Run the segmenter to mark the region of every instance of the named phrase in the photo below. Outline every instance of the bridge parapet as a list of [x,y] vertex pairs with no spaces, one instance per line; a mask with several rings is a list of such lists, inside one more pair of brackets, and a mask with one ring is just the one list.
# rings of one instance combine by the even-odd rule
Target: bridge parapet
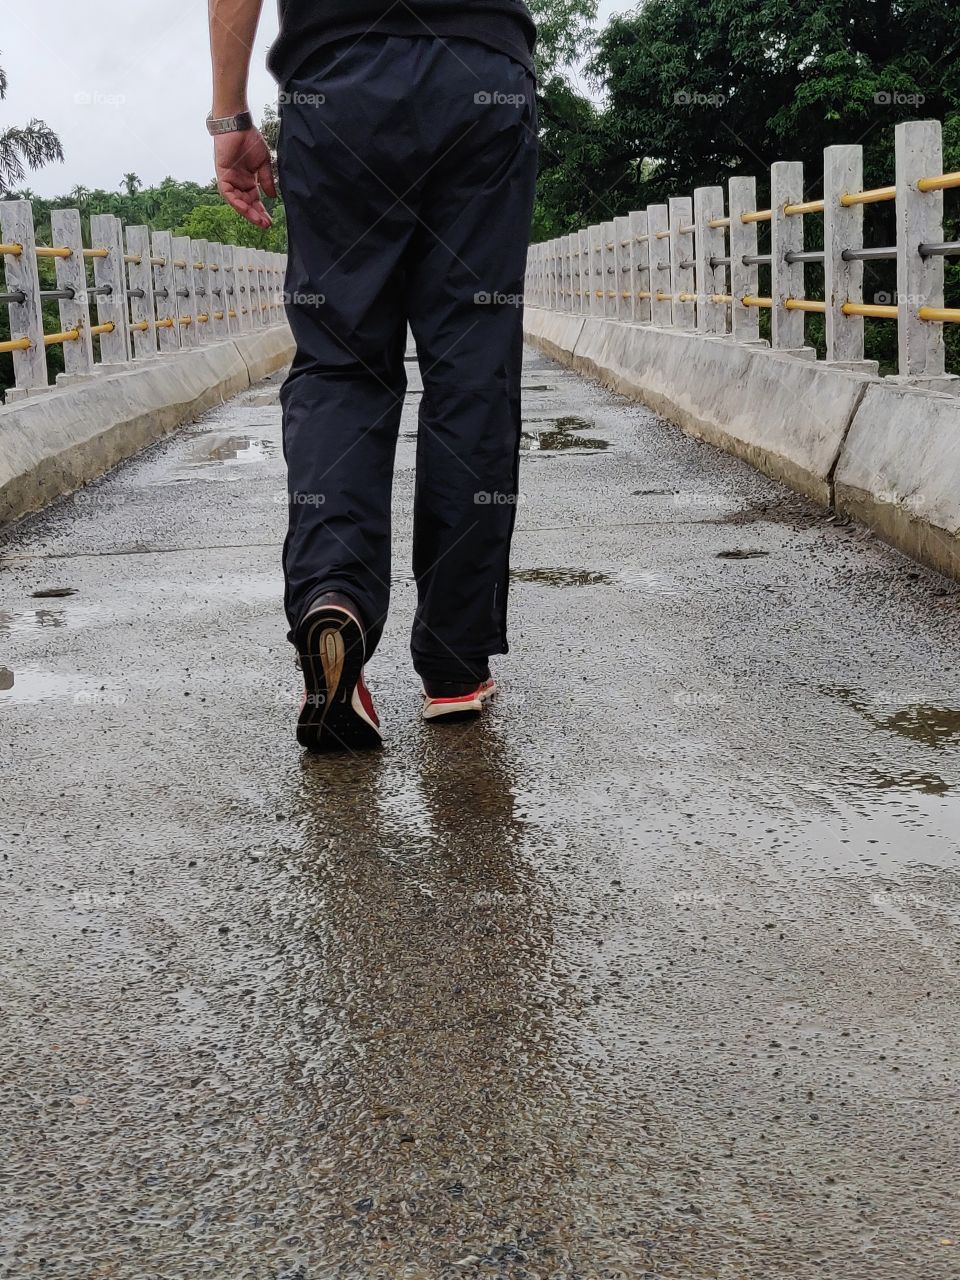
[[[832,146],[825,151],[823,196],[806,198],[801,164],[778,161],[770,171],[770,208],[758,208],[755,177],[732,177],[725,190],[709,186],[603,224],[530,247],[525,288],[525,334],[548,354],[642,401],[689,432],[737,455],[823,504],[864,521],[909,554],[960,580],[960,377],[946,371],[945,325],[960,323],[960,309],[944,305],[944,261],[960,255],[960,241],[944,241],[943,192],[960,186],[960,173],[943,173],[940,123],[921,120],[895,128],[895,182],[888,186],[865,190],[860,146]],[[865,359],[865,323],[897,325],[898,372],[880,378],[877,362]],[[895,244],[865,246],[865,209],[880,202],[895,206]],[[887,296],[864,297],[865,263],[895,262],[896,285]],[[826,359],[806,342],[805,322],[809,313],[824,315]],[[823,249],[805,248],[804,223],[809,217],[823,217]],[[807,269],[814,263],[823,269],[823,297],[807,297]],[[760,337],[759,315],[770,312],[769,340]]]
[[[816,354],[805,342],[805,314],[824,314],[827,364],[868,373],[877,367],[864,359],[864,319],[897,324],[899,376],[916,386],[953,391],[957,378],[945,372],[944,324],[960,323],[960,309],[944,306],[944,259],[960,256],[960,242],[943,240],[943,191],[960,186],[960,173],[943,173],[940,122],[920,120],[895,126],[895,184],[872,190],[862,189],[862,147],[833,145],[825,150],[823,198],[804,199],[802,164],[791,162],[774,163],[770,175],[771,207],[756,208],[754,178],[733,177],[725,195],[722,187],[698,187],[692,197],[672,197],[665,222],[659,204],[587,230],[585,235],[564,236],[530,247],[525,294],[528,304],[578,316],[602,316],[636,324],[651,323],[659,327],[757,342],[759,310],[771,311],[771,348],[808,360]],[[896,244],[873,247],[864,246],[864,210],[867,205],[892,201],[896,210]],[[863,297],[864,262],[886,260],[896,263],[896,295],[867,301]],[[822,215],[824,249],[804,250],[804,219]],[[821,264],[825,283],[823,299],[806,297],[805,264]],[[770,251],[758,253],[757,226],[770,224]]]
[[[5,268],[0,303],[8,308],[10,338],[0,342],[0,351],[13,353],[15,386],[6,393],[10,404],[56,385],[63,386],[92,375],[139,365],[180,350],[195,348],[283,323],[284,253],[198,241],[142,226],[126,226],[112,213],[92,216],[89,246],[83,245],[79,210],[54,210],[51,219],[53,245],[37,245],[30,201],[0,201],[0,257]],[[64,370],[52,385],[46,351],[53,346],[64,346]],[[37,262],[45,258],[56,262],[56,288],[41,288]],[[60,330],[44,332],[43,302],[58,302]]]

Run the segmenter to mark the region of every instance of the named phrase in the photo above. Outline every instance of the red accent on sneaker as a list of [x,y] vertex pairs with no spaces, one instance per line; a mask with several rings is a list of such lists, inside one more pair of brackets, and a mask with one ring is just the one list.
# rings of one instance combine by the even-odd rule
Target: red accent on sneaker
[[480,713],[484,702],[496,692],[496,683],[492,677],[480,683],[472,692],[454,697],[432,697],[424,692],[424,702],[422,712],[423,719],[432,720],[450,715]]
[[366,714],[376,727],[379,728],[380,724],[379,718],[374,705],[371,694],[365,683],[364,676],[362,672],[356,687],[356,693]]

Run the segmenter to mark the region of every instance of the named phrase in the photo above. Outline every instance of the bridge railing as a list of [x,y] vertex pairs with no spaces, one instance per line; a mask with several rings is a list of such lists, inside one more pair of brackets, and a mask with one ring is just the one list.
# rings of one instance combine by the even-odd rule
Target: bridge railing
[[[119,218],[107,212],[90,216],[90,245],[83,244],[81,216],[76,209],[56,209],[51,213],[51,246],[37,245],[31,202],[0,200],[0,260],[4,263],[0,303],[8,308],[10,338],[0,342],[0,351],[13,353],[15,387],[7,391],[8,402],[50,387],[47,349],[62,344],[65,370],[55,379],[59,385],[103,371],[110,371],[276,324],[283,320],[283,279],[287,257],[281,253],[174,236],[168,231],[152,231],[146,226],[124,226]],[[59,311],[59,331],[44,332],[43,303],[56,300]],[[56,288],[41,288],[38,262],[49,258],[55,262]]]
[[[941,123],[921,120],[895,127],[895,183],[878,189],[864,191],[862,148],[853,144],[826,148],[822,199],[805,199],[802,163],[776,162],[770,172],[771,208],[757,209],[755,177],[732,177],[727,187],[711,186],[574,233],[530,247],[524,299],[537,307],[759,343],[759,311],[771,311],[770,346],[809,359],[816,352],[805,344],[805,314],[825,315],[826,360],[842,368],[877,368],[864,360],[864,322],[867,318],[897,323],[899,374],[922,385],[939,386],[955,382],[945,371],[944,324],[960,322],[960,309],[944,306],[944,258],[960,255],[960,241],[943,241],[943,191],[960,185],[960,173],[942,173]],[[884,201],[895,205],[896,244],[873,247],[864,245],[864,207]],[[864,302],[864,262],[886,260],[896,263],[896,293],[889,300]],[[804,219],[813,216],[823,217],[823,250],[804,250]],[[805,296],[805,264],[823,265],[824,298]],[[770,252],[758,252],[759,223],[770,223]],[[769,281],[769,293],[761,291],[761,270]]]

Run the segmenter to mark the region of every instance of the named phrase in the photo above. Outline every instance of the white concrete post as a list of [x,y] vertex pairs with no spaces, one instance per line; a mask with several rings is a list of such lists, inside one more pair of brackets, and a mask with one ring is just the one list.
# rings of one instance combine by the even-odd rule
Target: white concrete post
[[729,238],[731,265],[731,293],[734,300],[731,307],[732,336],[739,342],[759,343],[759,308],[743,306],[741,299],[748,296],[757,296],[759,291],[759,267],[755,264],[745,264],[744,257],[756,257],[758,253],[758,231],[756,222],[743,223],[742,217],[744,213],[756,210],[756,180],[752,177],[731,177],[728,187],[730,223]]
[[556,295],[557,291],[555,246],[553,240],[549,240],[544,245],[546,270],[546,307],[550,310],[556,310]]
[[724,218],[724,196],[722,186],[695,188],[694,198],[695,248],[697,307],[697,331],[703,334],[726,334],[729,305],[713,301],[715,295],[726,295],[727,270],[724,265],[713,265],[715,260],[726,256],[726,236],[723,227],[711,227],[709,222]]
[[223,267],[224,246],[219,243],[210,243],[207,249],[207,259],[210,269],[210,286],[211,290],[209,331],[212,340],[221,341],[228,336],[229,331],[226,313],[225,273]]
[[154,296],[156,311],[158,344],[161,352],[172,352],[179,349],[181,342],[176,291],[176,275],[173,263],[172,237],[170,231],[154,231],[151,238],[154,263]]
[[86,261],[83,255],[82,227],[79,211],[69,209],[51,210],[51,236],[54,245],[71,249],[71,257],[55,259],[57,289],[73,291],[73,299],[59,299],[59,317],[62,331],[79,330],[79,341],[64,343],[64,373],[57,376],[57,384],[66,384],[93,371],[93,346],[90,331],[90,314],[87,281]]
[[810,349],[804,350],[804,311],[785,309],[784,303],[791,298],[800,299],[804,297],[804,266],[802,262],[789,263],[786,255],[803,250],[803,215],[785,215],[785,205],[803,202],[803,167],[801,162],[778,161],[771,168],[771,222],[772,348],[792,351],[797,354],[813,354]]
[[112,366],[127,364],[131,358],[127,280],[120,220],[111,214],[92,215],[90,220],[92,249],[106,250],[106,256],[94,257],[94,283],[99,288],[109,288],[109,293],[97,295],[97,325],[112,325],[112,330],[99,334],[101,365]]
[[240,320],[236,286],[236,274],[234,266],[235,245],[222,245],[222,256],[223,296],[225,322],[227,326],[227,333],[232,335],[240,331]]
[[258,258],[258,250],[252,248],[247,251],[247,262],[248,302],[253,328],[258,329],[264,327],[264,315],[262,307],[262,297]]
[[605,300],[605,278],[603,268],[603,225],[594,225],[588,228],[588,232],[590,239],[590,259],[591,269],[590,286],[591,290],[590,309],[590,314],[595,316],[604,314]]
[[855,145],[834,145],[824,150],[824,276],[826,357],[828,361],[847,367],[878,369],[876,363],[864,361],[864,317],[844,315],[842,308],[846,302],[863,303],[863,261],[844,261],[843,254],[846,249],[857,250],[863,248],[864,206],[859,204],[845,207],[840,203],[842,194],[863,190],[862,147]]
[[202,344],[211,340],[211,287],[208,257],[209,242],[202,239],[191,241],[194,277],[194,287],[197,299],[196,324],[198,342]]
[[943,191],[920,192],[915,185],[920,178],[940,175],[943,171],[941,126],[938,121],[929,120],[897,124],[895,130],[897,285],[899,375],[908,378],[941,379],[945,372],[945,348],[942,324],[920,320],[917,312],[923,306],[939,308],[944,307],[944,258],[938,254],[924,258],[919,252],[919,244],[943,242]]
[[631,282],[632,300],[632,320],[641,323],[649,323],[651,315],[650,296],[650,250],[647,211],[632,211],[629,215],[630,236],[633,241]]
[[673,322],[673,300],[671,294],[669,216],[668,205],[656,204],[647,207],[649,234],[652,324],[659,327],[670,327]]
[[628,216],[617,216],[613,222],[615,253],[615,282],[616,298],[615,314],[618,319],[630,322],[633,317],[633,243],[630,231],[630,220]]
[[281,323],[284,318],[283,297],[284,275],[284,261],[282,253],[277,252],[273,253],[274,268],[274,315],[276,323]]
[[196,347],[199,343],[198,326],[196,318],[198,306],[195,288],[192,245],[189,237],[173,237],[172,246],[176,288],[177,316],[179,325],[181,346],[189,348]]
[[[4,256],[6,288],[9,293],[23,295],[24,301],[8,304],[11,341],[25,340],[30,342],[29,348],[13,351],[13,359],[16,391],[23,393],[48,386],[46,355],[43,340],[43,325],[32,206],[28,200],[0,200],[0,243],[20,246],[20,252]],[[20,397],[8,390],[7,397],[8,402]]]
[[576,273],[577,267],[578,239],[575,233],[567,235],[565,239],[566,249],[566,266],[567,300],[566,311],[571,313],[576,310],[576,292],[578,285]]
[[615,232],[614,221],[601,223],[601,254],[603,302],[602,313],[608,317],[615,318],[617,314],[617,293],[616,284],[617,278]]
[[267,252],[263,250],[256,250],[256,258],[257,276],[260,301],[261,327],[269,327],[272,323],[269,283],[267,272]]
[[670,257],[670,287],[673,297],[673,325],[684,330],[693,330],[696,325],[696,304],[693,299],[696,291],[694,260],[694,238],[692,230],[683,229],[691,226],[693,215],[692,200],[688,197],[670,197],[669,201]]
[[582,229],[578,232],[579,294],[578,312],[582,315],[590,314],[591,308],[591,265],[589,235],[588,230]]
[[569,295],[568,250],[568,237],[564,235],[558,238],[557,243],[558,278],[558,310],[565,313],[568,309]]
[[155,323],[155,307],[153,293],[153,271],[151,262],[149,229],[142,225],[127,227],[126,232],[127,255],[132,259],[128,266],[132,327],[133,351],[136,358],[149,357],[157,353],[157,333]]

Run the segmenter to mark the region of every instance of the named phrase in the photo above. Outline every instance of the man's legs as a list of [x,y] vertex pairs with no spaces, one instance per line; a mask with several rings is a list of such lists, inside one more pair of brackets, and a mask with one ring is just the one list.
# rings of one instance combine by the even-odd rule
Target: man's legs
[[477,43],[437,41],[422,109],[434,133],[437,157],[422,187],[419,222],[407,258],[407,308],[416,342],[424,388],[419,424],[414,532],[414,570],[418,585],[418,606],[412,634],[413,665],[428,684],[474,684],[486,674],[489,654],[507,652],[506,621],[510,543],[516,512],[522,342],[522,289],[536,174],[536,121],[533,78],[520,64]]
[[384,39],[366,39],[328,49],[311,70],[285,88],[279,166],[290,240],[286,287],[288,316],[298,348],[281,396],[284,413],[284,450],[288,468],[289,527],[284,550],[287,616],[293,636],[312,599],[320,592],[339,591],[355,603],[365,628],[367,658],[380,638],[390,596],[390,506],[395,449],[406,381],[404,367],[403,256],[415,222],[411,210],[396,199],[409,184],[406,171],[418,160],[415,131],[406,127],[391,91],[392,62]]

